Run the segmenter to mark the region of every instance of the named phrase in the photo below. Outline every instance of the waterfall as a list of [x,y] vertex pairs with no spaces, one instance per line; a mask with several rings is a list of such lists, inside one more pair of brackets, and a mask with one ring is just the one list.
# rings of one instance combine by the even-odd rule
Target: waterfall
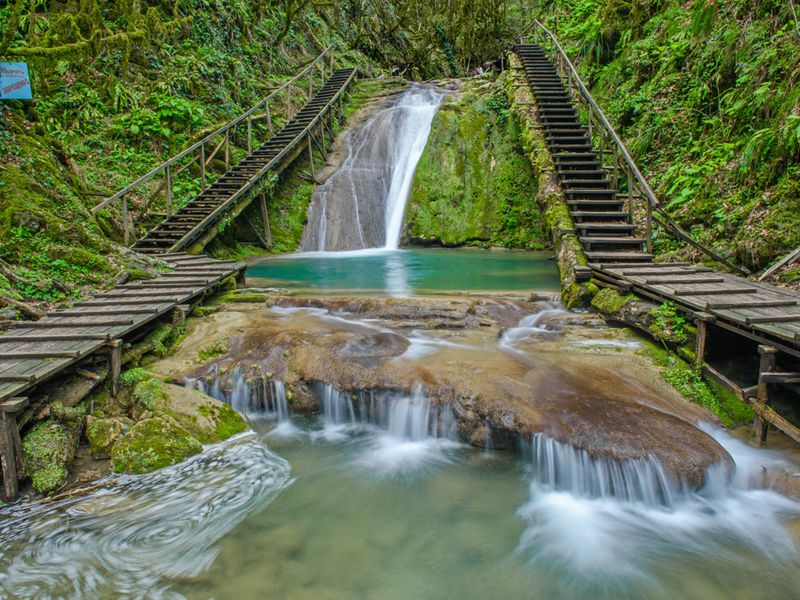
[[567,492],[577,497],[588,498],[612,498],[628,502],[640,502],[650,506],[673,506],[675,494],[685,495],[685,490],[669,476],[657,459],[651,456],[646,458],[622,461],[592,456],[586,451],[554,440],[540,433],[535,433],[529,442],[521,442],[522,453],[533,465],[537,483],[546,490]]
[[415,170],[427,142],[433,118],[444,96],[442,91],[430,85],[414,84],[407,90],[378,109],[361,124],[344,134],[342,143],[348,155],[334,174],[314,190],[309,209],[308,224],[304,232],[301,246],[303,251],[337,251],[373,248],[398,249],[405,209]]
[[200,379],[191,379],[186,382],[186,386],[198,389],[216,399],[227,403],[239,413],[244,416],[252,418],[266,418],[276,420],[280,423],[286,423],[290,421],[288,398],[284,382],[269,378],[258,377],[249,382],[242,369],[238,367],[234,368],[227,376],[220,376],[216,365],[210,382]]

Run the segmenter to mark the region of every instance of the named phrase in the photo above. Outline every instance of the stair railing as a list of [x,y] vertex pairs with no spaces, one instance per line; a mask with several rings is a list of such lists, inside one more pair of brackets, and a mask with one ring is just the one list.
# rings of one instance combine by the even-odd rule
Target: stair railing
[[[143,218],[156,200],[162,196],[167,216],[171,215],[175,196],[175,178],[191,166],[198,163],[201,192],[209,187],[212,175],[207,168],[221,151],[227,171],[238,162],[231,153],[231,144],[238,142],[246,145],[247,155],[272,137],[276,129],[274,104],[283,101],[277,97],[285,92],[285,123],[290,120],[303,103],[296,107],[292,103],[292,89],[307,86],[309,100],[334,72],[334,44],[331,44],[301,71],[259,101],[248,110],[234,118],[199,141],[163,162],[124,188],[106,198],[90,211],[95,214],[119,201],[121,205],[121,214],[124,245],[129,246],[135,234],[129,197],[149,184],[149,188],[145,192],[145,201],[139,212],[139,219]],[[261,136],[257,135],[260,128]]]
[[621,183],[627,186],[628,210],[633,223],[637,201],[644,206],[644,218],[645,240],[648,252],[653,253],[653,222],[711,258],[734,271],[751,274],[746,268],[736,265],[709,248],[698,242],[676,222],[665,210],[624,144],[582,80],[577,70],[553,33],[538,20],[534,20],[516,39],[523,44],[529,31],[534,42],[540,45],[550,57],[561,77],[567,84],[571,94],[588,113],[588,127],[590,140],[595,140],[595,133],[599,139],[599,156],[604,168],[610,172],[614,186],[621,190]]

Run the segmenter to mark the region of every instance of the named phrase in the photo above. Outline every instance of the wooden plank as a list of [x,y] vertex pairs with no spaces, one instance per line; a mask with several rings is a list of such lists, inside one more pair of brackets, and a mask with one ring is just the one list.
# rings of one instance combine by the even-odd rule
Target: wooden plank
[[[623,269],[620,274],[626,276],[638,276],[661,275],[667,274],[671,275],[686,274],[694,274],[708,272],[710,270],[699,267],[694,269],[684,268],[675,268],[653,269],[649,268],[635,269]],[[607,271],[613,273],[612,269]]]
[[42,359],[73,358],[77,358],[81,356],[81,351],[67,351],[45,350],[31,350],[29,351],[21,350],[19,351],[10,351],[4,352],[0,351],[0,359]]
[[144,288],[127,288],[115,293],[100,294],[93,296],[93,299],[128,299],[134,296],[139,297],[164,297],[170,294],[182,294],[184,290],[186,294],[195,293],[196,288],[181,286],[168,292],[155,290]]
[[52,313],[48,316],[55,317],[71,317],[94,316],[109,316],[121,314],[130,315],[149,315],[156,314],[163,311],[165,309],[147,308],[126,308],[119,310],[92,310],[70,311]]
[[773,299],[774,300],[763,299],[741,300],[725,300],[718,302],[706,302],[707,310],[732,309],[738,308],[765,307],[796,306],[798,301]]
[[160,281],[147,284],[134,284],[117,286],[114,290],[141,290],[164,289],[190,289],[193,291],[205,291],[207,284],[206,280],[199,281],[195,283],[191,283],[191,279],[189,283],[180,281],[172,283]]
[[28,398],[22,397],[16,397],[3,401],[0,405],[0,412],[15,414],[19,412],[28,406],[29,402]]
[[147,297],[138,299],[134,296],[131,296],[130,299],[121,300],[107,300],[79,302],[74,304],[72,308],[95,307],[135,306],[137,305],[160,304],[170,303],[175,304],[179,303],[181,299],[172,296],[168,297],[161,296],[153,297]]
[[0,373],[0,382],[12,382],[29,383],[33,383],[37,378],[33,375],[7,374]]
[[772,315],[768,315],[748,316],[744,318],[747,325],[750,325],[764,323],[777,323],[800,322],[800,314],[776,314]]
[[759,291],[756,287],[729,287],[725,286],[708,289],[697,286],[693,286],[688,288],[680,288],[676,286],[669,286],[673,291],[674,294],[681,296],[687,296],[739,294],[753,294]]
[[104,341],[110,339],[110,334],[49,334],[42,332],[41,334],[23,335],[0,335],[0,344],[5,343],[33,342],[77,341]]
[[722,283],[726,280],[721,277],[710,277],[701,275],[694,278],[690,276],[684,277],[677,276],[649,277],[643,282],[649,285],[654,285],[700,283]]
[[[101,320],[83,321],[75,321],[47,320],[31,322],[21,322],[12,324],[12,329],[43,328],[41,329],[52,328],[90,328],[108,326],[115,326],[132,325],[135,321],[131,319],[115,319],[103,321]],[[61,316],[57,313],[51,313],[50,317]]]

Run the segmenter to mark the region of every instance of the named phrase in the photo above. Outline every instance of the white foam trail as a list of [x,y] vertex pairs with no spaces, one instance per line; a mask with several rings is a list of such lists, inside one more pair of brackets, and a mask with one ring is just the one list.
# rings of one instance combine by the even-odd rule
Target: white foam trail
[[182,598],[170,588],[170,580],[194,577],[208,568],[217,555],[217,542],[248,516],[263,509],[291,483],[288,463],[268,450],[251,432],[211,447],[185,462],[142,476],[123,476],[100,481],[102,488],[79,498],[47,504],[37,503],[10,507],[0,522],[0,597],[51,598]]
[[556,332],[560,330],[560,323],[554,326],[549,320],[568,315],[569,311],[565,310],[559,303],[551,303],[545,308],[536,313],[525,316],[519,322],[517,326],[507,329],[503,334],[498,345],[506,349],[513,350],[515,345],[537,334]]
[[731,548],[738,545],[771,561],[800,565],[800,557],[793,538],[784,523],[786,518],[800,514],[800,505],[768,489],[750,487],[754,474],[775,458],[750,448],[719,431],[706,426],[737,462],[735,475],[720,466],[710,468],[705,487],[693,493],[664,474],[660,465],[652,459],[613,466],[610,462],[590,458],[586,453],[551,441],[533,447],[534,471],[530,485],[531,499],[519,508],[517,515],[527,523],[517,550],[537,566],[557,571],[597,592],[596,586],[617,585],[624,581],[646,582],[655,567],[675,556],[729,561],[732,570],[739,560],[744,564],[750,554]]

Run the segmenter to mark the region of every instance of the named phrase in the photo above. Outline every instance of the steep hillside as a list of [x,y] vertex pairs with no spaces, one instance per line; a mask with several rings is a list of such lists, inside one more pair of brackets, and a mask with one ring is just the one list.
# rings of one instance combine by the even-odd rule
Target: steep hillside
[[[547,23],[566,44],[597,99],[628,144],[671,213],[699,239],[730,255],[736,261],[757,270],[769,264],[774,258],[800,246],[800,32],[789,2],[766,0],[706,1],[602,2],[595,0],[540,1],[537,13],[548,15]],[[665,254],[676,250],[671,242],[661,239],[656,249]]]

